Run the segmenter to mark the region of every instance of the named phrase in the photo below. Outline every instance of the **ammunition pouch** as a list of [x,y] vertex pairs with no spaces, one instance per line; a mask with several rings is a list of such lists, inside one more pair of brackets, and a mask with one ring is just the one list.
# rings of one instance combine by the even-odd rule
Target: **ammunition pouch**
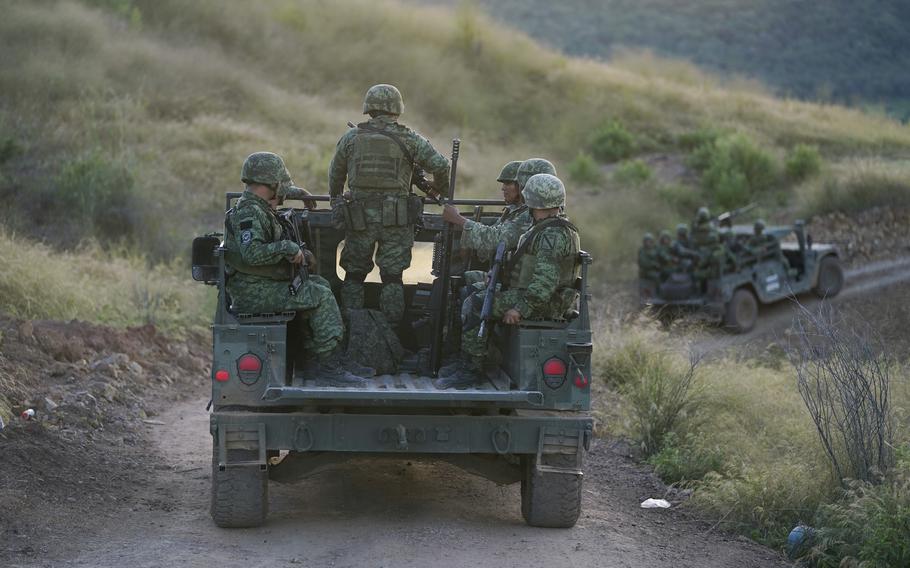
[[366,216],[363,204],[357,201],[346,202],[342,205],[345,226],[348,231],[362,231],[366,230]]
[[409,196],[389,196],[382,200],[382,208],[381,212],[382,226],[387,227],[402,227],[411,224],[409,217]]

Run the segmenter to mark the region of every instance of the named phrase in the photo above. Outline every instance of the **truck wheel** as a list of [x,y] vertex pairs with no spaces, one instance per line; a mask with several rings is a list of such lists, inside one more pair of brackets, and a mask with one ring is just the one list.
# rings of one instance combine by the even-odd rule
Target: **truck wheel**
[[[264,522],[268,512],[268,472],[253,466],[227,467],[224,471],[219,471],[218,466],[217,446],[213,448],[211,498],[211,515],[216,525],[225,528],[239,528],[259,526]],[[228,450],[230,461],[250,461],[258,458],[258,450]]]
[[828,298],[836,296],[842,289],[844,282],[844,275],[842,267],[838,258],[831,256],[823,258],[819,267],[817,283],[813,291],[819,298]]
[[726,306],[724,321],[724,326],[736,333],[745,333],[751,330],[755,326],[758,316],[758,303],[754,294],[746,288],[739,288],[733,295],[730,301]]
[[[524,474],[521,485],[522,515],[528,525],[539,527],[554,528],[569,528],[575,525],[581,510],[582,484],[582,476],[570,473],[538,472],[537,467],[537,456],[528,456],[523,460]],[[574,467],[575,455],[544,455],[545,465],[561,467]]]

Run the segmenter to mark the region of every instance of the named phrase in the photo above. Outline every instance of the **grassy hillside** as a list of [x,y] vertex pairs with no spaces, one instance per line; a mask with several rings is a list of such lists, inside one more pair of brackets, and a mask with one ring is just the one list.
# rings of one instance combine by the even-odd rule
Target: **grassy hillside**
[[[489,195],[502,162],[537,155],[551,158],[570,183],[569,213],[585,228],[585,246],[601,258],[630,259],[641,231],[688,218],[696,204],[735,205],[758,196],[769,209],[801,192],[800,181],[784,176],[783,163],[798,147],[816,152],[823,164],[906,157],[910,151],[910,129],[886,119],[839,107],[776,99],[758,92],[723,86],[691,67],[667,68],[661,63],[625,68],[565,57],[543,47],[522,34],[502,30],[470,8],[454,16],[445,10],[357,0],[334,2],[267,0],[259,3],[161,0],[45,0],[33,2],[2,0],[0,90],[0,193],[8,204],[3,222],[24,234],[67,245],[87,236],[139,249],[155,260],[186,254],[188,237],[219,222],[223,190],[238,188],[238,170],[245,154],[267,148],[283,154],[298,183],[324,194],[327,163],[347,120],[357,120],[363,92],[374,82],[392,82],[402,87],[407,107],[403,118],[445,151],[452,136],[463,138],[461,190],[474,195]],[[603,164],[658,153],[669,154],[700,168],[708,184],[665,182],[632,162],[630,176],[603,175]],[[840,169],[821,167],[822,176],[840,177]],[[758,174],[746,163],[758,152]]]
[[[910,44],[907,40],[907,26],[910,22],[910,5],[900,0],[854,2],[847,0],[828,0],[824,2],[795,2],[791,0],[702,0],[698,2],[680,2],[676,0],[571,0],[556,2],[537,0],[482,0],[478,3],[496,18],[570,54],[611,59],[621,55],[624,49],[649,49],[662,56],[690,60],[706,68],[726,74],[759,78],[778,93],[811,99],[822,99],[860,105],[881,105],[906,121],[910,116],[910,79],[904,71],[910,63]],[[428,0],[433,3],[455,5],[460,0]]]

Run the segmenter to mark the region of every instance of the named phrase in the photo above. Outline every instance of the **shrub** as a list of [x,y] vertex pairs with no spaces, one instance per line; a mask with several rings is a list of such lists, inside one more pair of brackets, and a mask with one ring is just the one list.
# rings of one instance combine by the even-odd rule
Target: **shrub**
[[607,162],[613,162],[627,158],[635,151],[636,144],[633,135],[619,121],[613,120],[600,127],[594,136],[591,145],[591,151],[596,159]]
[[594,185],[602,181],[603,177],[598,165],[591,155],[580,151],[573,160],[569,163],[568,168],[570,178],[574,181],[580,184]]
[[612,173],[613,179],[618,183],[625,185],[639,185],[651,179],[653,174],[649,165],[643,160],[637,159],[620,163]]
[[815,176],[821,171],[822,159],[817,147],[804,144],[799,144],[793,148],[785,163],[785,170],[788,178],[795,182],[800,182]]
[[677,146],[684,151],[693,151],[705,146],[712,146],[721,135],[720,131],[711,127],[707,127],[679,135],[677,139]]
[[21,145],[14,139],[10,137],[0,139],[0,166],[4,165],[7,162],[21,153],[22,149]]
[[740,207],[761,194],[769,192],[779,180],[778,166],[774,157],[741,134],[732,134],[704,144],[693,153],[689,162],[696,169],[703,172],[703,184],[710,197],[720,206],[725,209]]
[[721,472],[724,468],[724,454],[719,446],[709,446],[703,435],[687,435],[682,441],[675,432],[669,432],[664,438],[660,451],[650,457],[648,461],[654,468],[663,481],[671,483],[698,481],[711,472]]
[[135,190],[135,181],[129,169],[122,164],[107,157],[99,151],[94,150],[65,163],[56,179],[56,204],[66,215],[68,219],[86,224],[89,228],[88,233],[106,239],[114,239],[131,236],[141,211]]
[[815,182],[811,182],[801,191],[802,209],[808,214],[822,214],[836,211],[855,212],[875,207],[910,207],[910,169],[903,165],[891,164],[875,161],[859,161],[842,166],[832,175],[825,175]]

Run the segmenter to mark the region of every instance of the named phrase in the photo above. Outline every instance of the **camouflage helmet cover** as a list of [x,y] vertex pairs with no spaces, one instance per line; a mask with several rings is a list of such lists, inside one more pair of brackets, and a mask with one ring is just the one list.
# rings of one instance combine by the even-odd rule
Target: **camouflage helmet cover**
[[665,239],[671,239],[671,235],[669,231],[667,230],[661,230],[659,234],[659,240],[663,241]]
[[687,235],[688,233],[688,227],[685,223],[681,223],[677,225],[676,230],[677,235]]
[[378,84],[371,87],[367,92],[364,99],[363,108],[363,114],[368,114],[372,112],[377,112],[395,115],[399,115],[403,113],[404,107],[402,96],[400,92],[395,86],[387,84]]
[[556,167],[549,161],[542,158],[530,158],[521,163],[517,171],[516,178],[520,188],[524,189],[530,178],[537,174],[548,174],[552,176],[556,176]]
[[704,222],[709,220],[710,216],[709,211],[707,207],[700,207],[697,212],[696,217],[698,221]]
[[522,191],[525,202],[531,209],[548,209],[561,207],[565,205],[566,192],[563,182],[555,175],[544,173],[532,175],[528,180]]
[[519,168],[523,162],[520,161],[512,161],[504,165],[496,181],[503,183],[512,182],[517,182],[517,176]]
[[257,152],[248,156],[243,164],[241,172],[241,182],[248,184],[256,183],[270,186],[279,185],[286,178],[289,182],[290,178],[284,163],[281,157],[271,152]]
[[763,219],[759,219],[755,221],[754,226],[754,230],[757,231],[763,231],[766,227],[765,223]]
[[649,242],[649,241],[653,243],[655,239],[653,234],[649,232],[648,232],[644,234],[643,238],[643,242],[645,243]]

